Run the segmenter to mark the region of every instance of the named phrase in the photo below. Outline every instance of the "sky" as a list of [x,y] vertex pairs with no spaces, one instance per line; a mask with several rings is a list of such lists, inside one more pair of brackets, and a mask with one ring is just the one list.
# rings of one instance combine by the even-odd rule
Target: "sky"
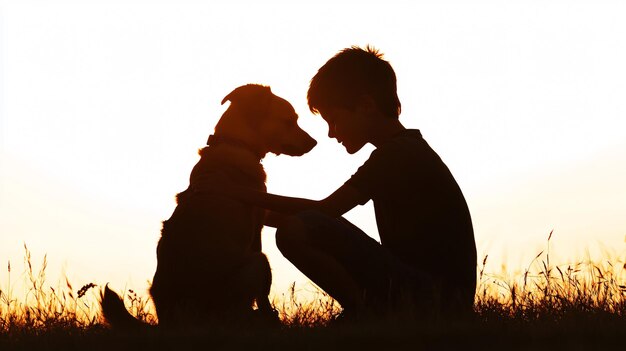
[[[175,208],[174,195],[187,187],[189,173],[225,107],[219,103],[233,88],[250,82],[271,85],[273,92],[291,102],[300,116],[299,125],[319,141],[316,149],[300,158],[270,155],[264,160],[270,192],[321,200],[344,183],[374,150],[371,144],[352,156],[328,136],[324,120],[310,113],[306,104],[307,85],[317,69],[341,48],[370,44],[380,49],[396,70],[404,126],[419,129],[448,166],[463,190],[472,214],[479,258],[489,255],[487,270],[523,270],[546,245],[550,231],[552,262],[568,263],[590,258],[623,262],[626,255],[626,26],[626,3],[619,1],[300,1],[296,2],[196,1],[54,1],[2,0],[0,6],[0,268],[11,261],[14,280],[21,270],[26,243],[37,266],[46,254],[51,286],[64,274],[77,286],[91,282],[146,291],[156,266],[155,251],[161,224]],[[263,232],[264,251],[268,254],[274,273],[273,295],[285,293],[292,282],[304,287],[312,285],[276,250],[272,229]],[[374,238],[378,238],[371,201],[345,215]],[[0,269],[0,286],[5,286],[9,273]]]

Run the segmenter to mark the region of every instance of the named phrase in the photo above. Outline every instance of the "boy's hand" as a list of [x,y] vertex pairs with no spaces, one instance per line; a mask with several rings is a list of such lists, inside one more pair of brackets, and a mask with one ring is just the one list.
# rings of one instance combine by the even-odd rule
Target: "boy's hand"
[[196,192],[205,192],[217,194],[224,195],[231,193],[234,186],[234,183],[227,177],[225,173],[221,172],[216,172],[202,176],[191,185],[191,189]]

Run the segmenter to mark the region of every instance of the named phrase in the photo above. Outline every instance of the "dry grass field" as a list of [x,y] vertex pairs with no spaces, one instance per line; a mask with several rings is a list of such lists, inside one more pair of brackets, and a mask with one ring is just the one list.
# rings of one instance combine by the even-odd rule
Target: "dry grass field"
[[[25,248],[25,274],[16,274],[8,264],[9,281],[0,283],[0,350],[25,350],[48,349],[71,350],[118,350],[122,349],[163,350],[197,349],[216,350],[274,350],[278,349],[333,350],[388,350],[393,349],[432,350],[450,349],[457,350],[573,350],[620,349],[626,346],[626,265],[618,260],[599,262],[581,262],[573,265],[557,266],[550,263],[549,253],[540,252],[525,272],[517,276],[495,275],[485,271],[487,256],[479,265],[480,276],[475,303],[475,316],[473,320],[453,321],[431,320],[427,322],[395,317],[355,324],[335,321],[342,309],[330,298],[320,291],[315,298],[302,301],[295,286],[283,295],[274,299],[274,305],[281,315],[282,327],[240,327],[213,325],[181,330],[163,330],[152,326],[135,332],[110,330],[101,320],[98,302],[101,285],[91,282],[75,286],[67,280],[52,287],[45,280],[46,263],[45,256],[41,267],[32,267],[29,250]],[[124,293],[128,309],[138,318],[150,324],[157,324],[148,296],[129,290]],[[29,288],[24,296],[12,296],[11,276],[22,276]]]

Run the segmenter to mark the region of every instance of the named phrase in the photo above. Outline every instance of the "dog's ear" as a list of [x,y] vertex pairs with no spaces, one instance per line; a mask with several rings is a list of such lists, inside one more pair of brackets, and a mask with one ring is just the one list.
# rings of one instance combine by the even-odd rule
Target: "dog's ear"
[[272,100],[274,96],[269,86],[265,86],[254,84],[248,84],[237,88],[227,95],[222,101],[223,105],[226,101],[230,101],[231,103],[227,111],[239,116],[242,121],[247,121],[251,126],[255,126],[263,121],[267,115]]
[[244,101],[249,104],[256,104],[256,105],[268,103],[272,95],[271,89],[269,86],[265,86],[256,84],[246,84],[248,85],[241,86],[235,89],[224,98],[221,103],[223,105],[227,101],[231,101],[232,104],[235,104],[239,102]]

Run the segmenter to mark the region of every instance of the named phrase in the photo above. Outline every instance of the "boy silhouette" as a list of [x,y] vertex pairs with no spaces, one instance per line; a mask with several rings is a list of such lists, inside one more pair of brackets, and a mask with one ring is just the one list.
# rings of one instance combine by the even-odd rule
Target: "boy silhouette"
[[[276,243],[283,255],[308,277],[340,303],[347,318],[367,316],[381,317],[398,311],[415,313],[418,318],[433,316],[458,316],[472,313],[476,281],[476,250],[470,214],[464,196],[448,168],[422,137],[419,130],[406,129],[398,119],[401,107],[396,90],[395,71],[377,50],[369,47],[365,49],[353,46],[339,52],[320,68],[311,81],[307,97],[310,110],[324,119],[329,127],[328,136],[343,145],[349,154],[354,154],[369,142],[376,147],[367,161],[338,189],[325,199],[319,201],[275,195],[232,186],[225,178],[222,185],[199,190],[214,191],[266,209],[266,224],[277,228]],[[381,244],[341,216],[355,206],[364,204],[373,200]]]

